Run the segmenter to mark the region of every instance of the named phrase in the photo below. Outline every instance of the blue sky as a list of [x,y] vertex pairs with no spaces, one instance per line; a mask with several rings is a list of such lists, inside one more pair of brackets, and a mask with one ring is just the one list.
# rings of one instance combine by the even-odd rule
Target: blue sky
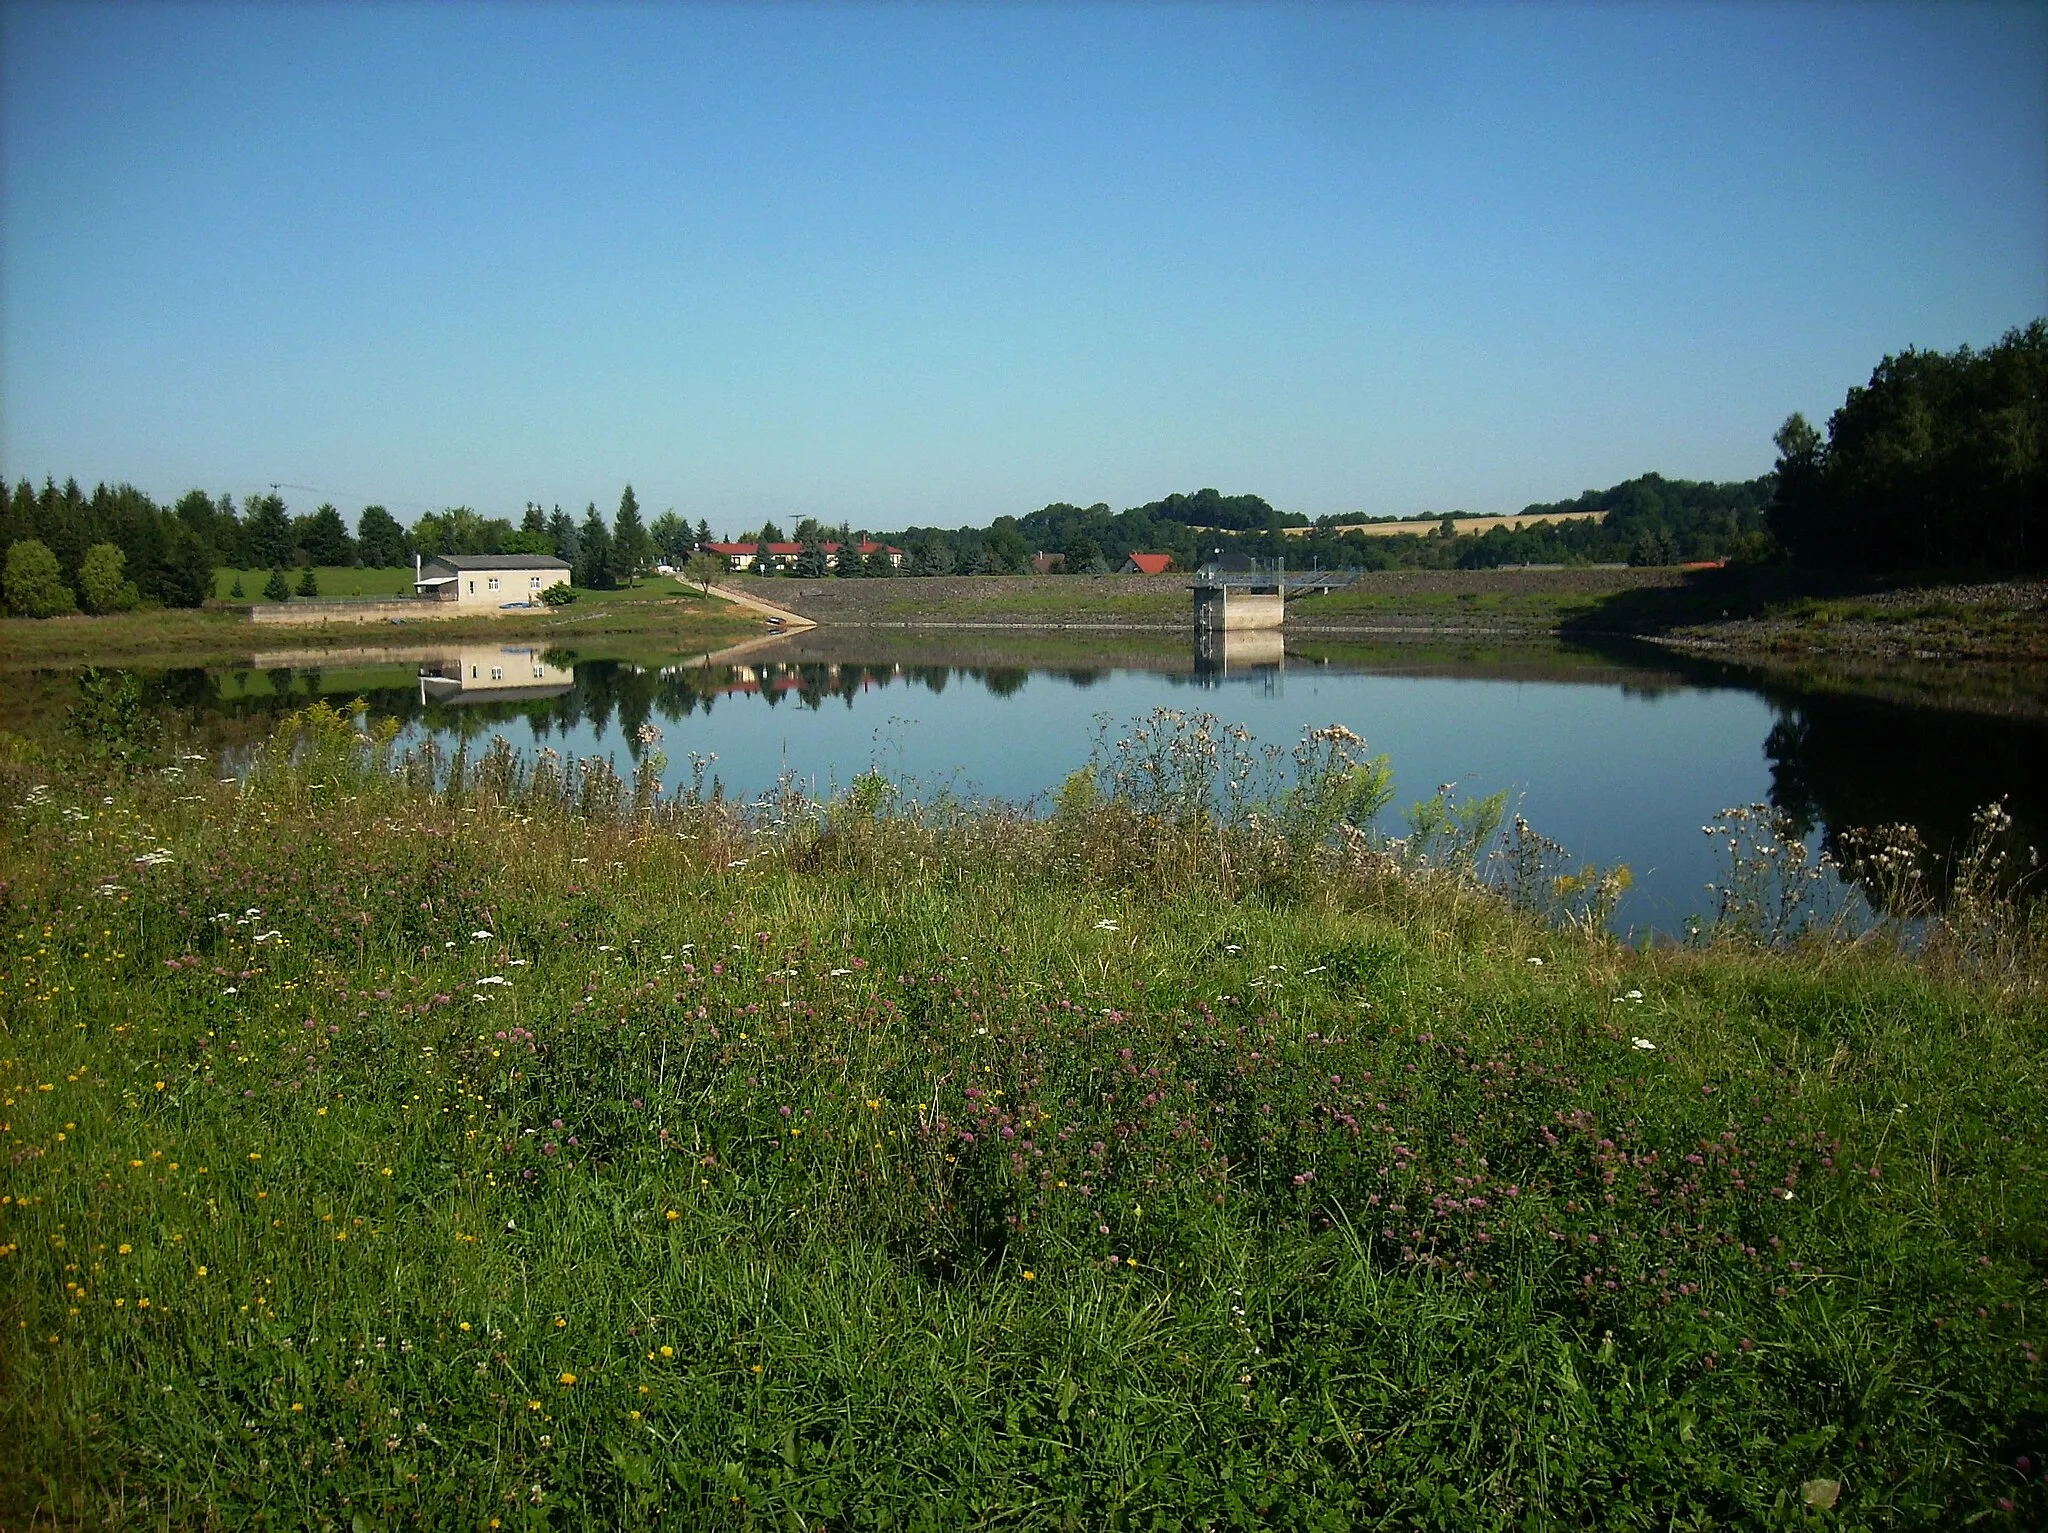
[[724,531],[811,514],[873,527],[978,523],[1060,499],[1125,506],[1208,485],[1312,514],[1510,510],[1652,469],[1688,478],[1748,477],[1770,467],[1770,432],[1795,407],[1822,419],[1887,350],[1987,343],[2048,309],[2048,6],[902,6],[4,5],[0,21],[0,473],[246,493],[282,481],[295,508],[382,501],[406,518],[439,505],[615,504],[621,485]]

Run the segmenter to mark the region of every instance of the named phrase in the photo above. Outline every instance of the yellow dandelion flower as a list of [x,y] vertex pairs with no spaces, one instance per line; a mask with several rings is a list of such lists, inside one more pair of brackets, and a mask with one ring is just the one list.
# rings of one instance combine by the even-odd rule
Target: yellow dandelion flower
[[209,1274],[209,1268],[203,1264],[196,1267],[196,1276],[203,1278]]
[[459,1325],[459,1331],[466,1333],[471,1330],[471,1326],[469,1322],[461,1322]]
[[1035,1272],[1027,1269],[1022,1274],[1023,1280],[1027,1282],[1035,1282]]
[[664,1358],[672,1358],[674,1355],[674,1350],[672,1346],[668,1345],[664,1345],[659,1349],[660,1355]]
[[554,1318],[554,1326],[558,1329],[565,1328],[567,1324],[566,1319],[560,1316]]
[[572,1372],[565,1372],[559,1374],[558,1383],[564,1387],[573,1386],[577,1381],[576,1375]]
[[117,1247],[118,1254],[125,1255],[132,1253],[132,1246],[128,1243],[122,1243]]
[[642,1419],[642,1414],[637,1408],[629,1411],[629,1419],[635,1421]]
[[677,1221],[680,1217],[679,1210],[669,1209],[665,1216],[668,1221]]
[[752,1365],[751,1372],[756,1375],[762,1374],[762,1365],[756,1364],[757,1365]]
[[541,1401],[534,1399],[530,1399],[527,1403],[527,1407],[529,1411],[538,1412],[541,1408]]
[[304,1407],[302,1403],[294,1401],[290,1408],[292,1413],[303,1413]]

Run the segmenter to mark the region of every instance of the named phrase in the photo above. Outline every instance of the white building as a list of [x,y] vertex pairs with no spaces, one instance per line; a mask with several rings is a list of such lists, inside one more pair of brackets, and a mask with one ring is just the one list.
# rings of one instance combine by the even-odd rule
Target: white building
[[554,585],[570,583],[570,564],[551,555],[463,555],[449,554],[416,561],[415,594],[481,611],[538,605],[543,592]]

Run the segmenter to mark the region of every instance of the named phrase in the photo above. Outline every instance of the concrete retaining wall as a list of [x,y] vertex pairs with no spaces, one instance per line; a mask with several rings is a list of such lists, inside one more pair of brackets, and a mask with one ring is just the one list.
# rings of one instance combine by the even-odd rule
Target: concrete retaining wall
[[475,608],[464,614],[458,603],[403,597],[384,600],[303,600],[250,606],[244,610],[252,622],[261,625],[297,625],[338,623],[379,623],[393,620],[422,619],[477,615]]

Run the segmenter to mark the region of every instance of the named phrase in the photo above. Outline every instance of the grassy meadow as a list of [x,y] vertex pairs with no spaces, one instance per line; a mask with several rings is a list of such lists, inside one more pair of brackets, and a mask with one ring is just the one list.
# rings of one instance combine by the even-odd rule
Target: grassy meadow
[[1451,833],[1430,860],[1350,828],[1373,785],[1342,740],[1307,751],[1295,785],[1229,817],[1161,791],[1185,742],[1068,785],[1049,817],[900,802],[874,777],[834,804],[660,802],[650,783],[551,758],[393,762],[343,717],[313,708],[238,782],[183,756],[104,777],[15,741],[0,765],[0,1155],[0,1520],[10,1527],[878,1527],[2003,1528],[2046,1519],[2048,1138],[2038,971],[1931,945],[1917,963],[1882,943],[1627,949],[1588,924],[1547,922],[1476,882]]

